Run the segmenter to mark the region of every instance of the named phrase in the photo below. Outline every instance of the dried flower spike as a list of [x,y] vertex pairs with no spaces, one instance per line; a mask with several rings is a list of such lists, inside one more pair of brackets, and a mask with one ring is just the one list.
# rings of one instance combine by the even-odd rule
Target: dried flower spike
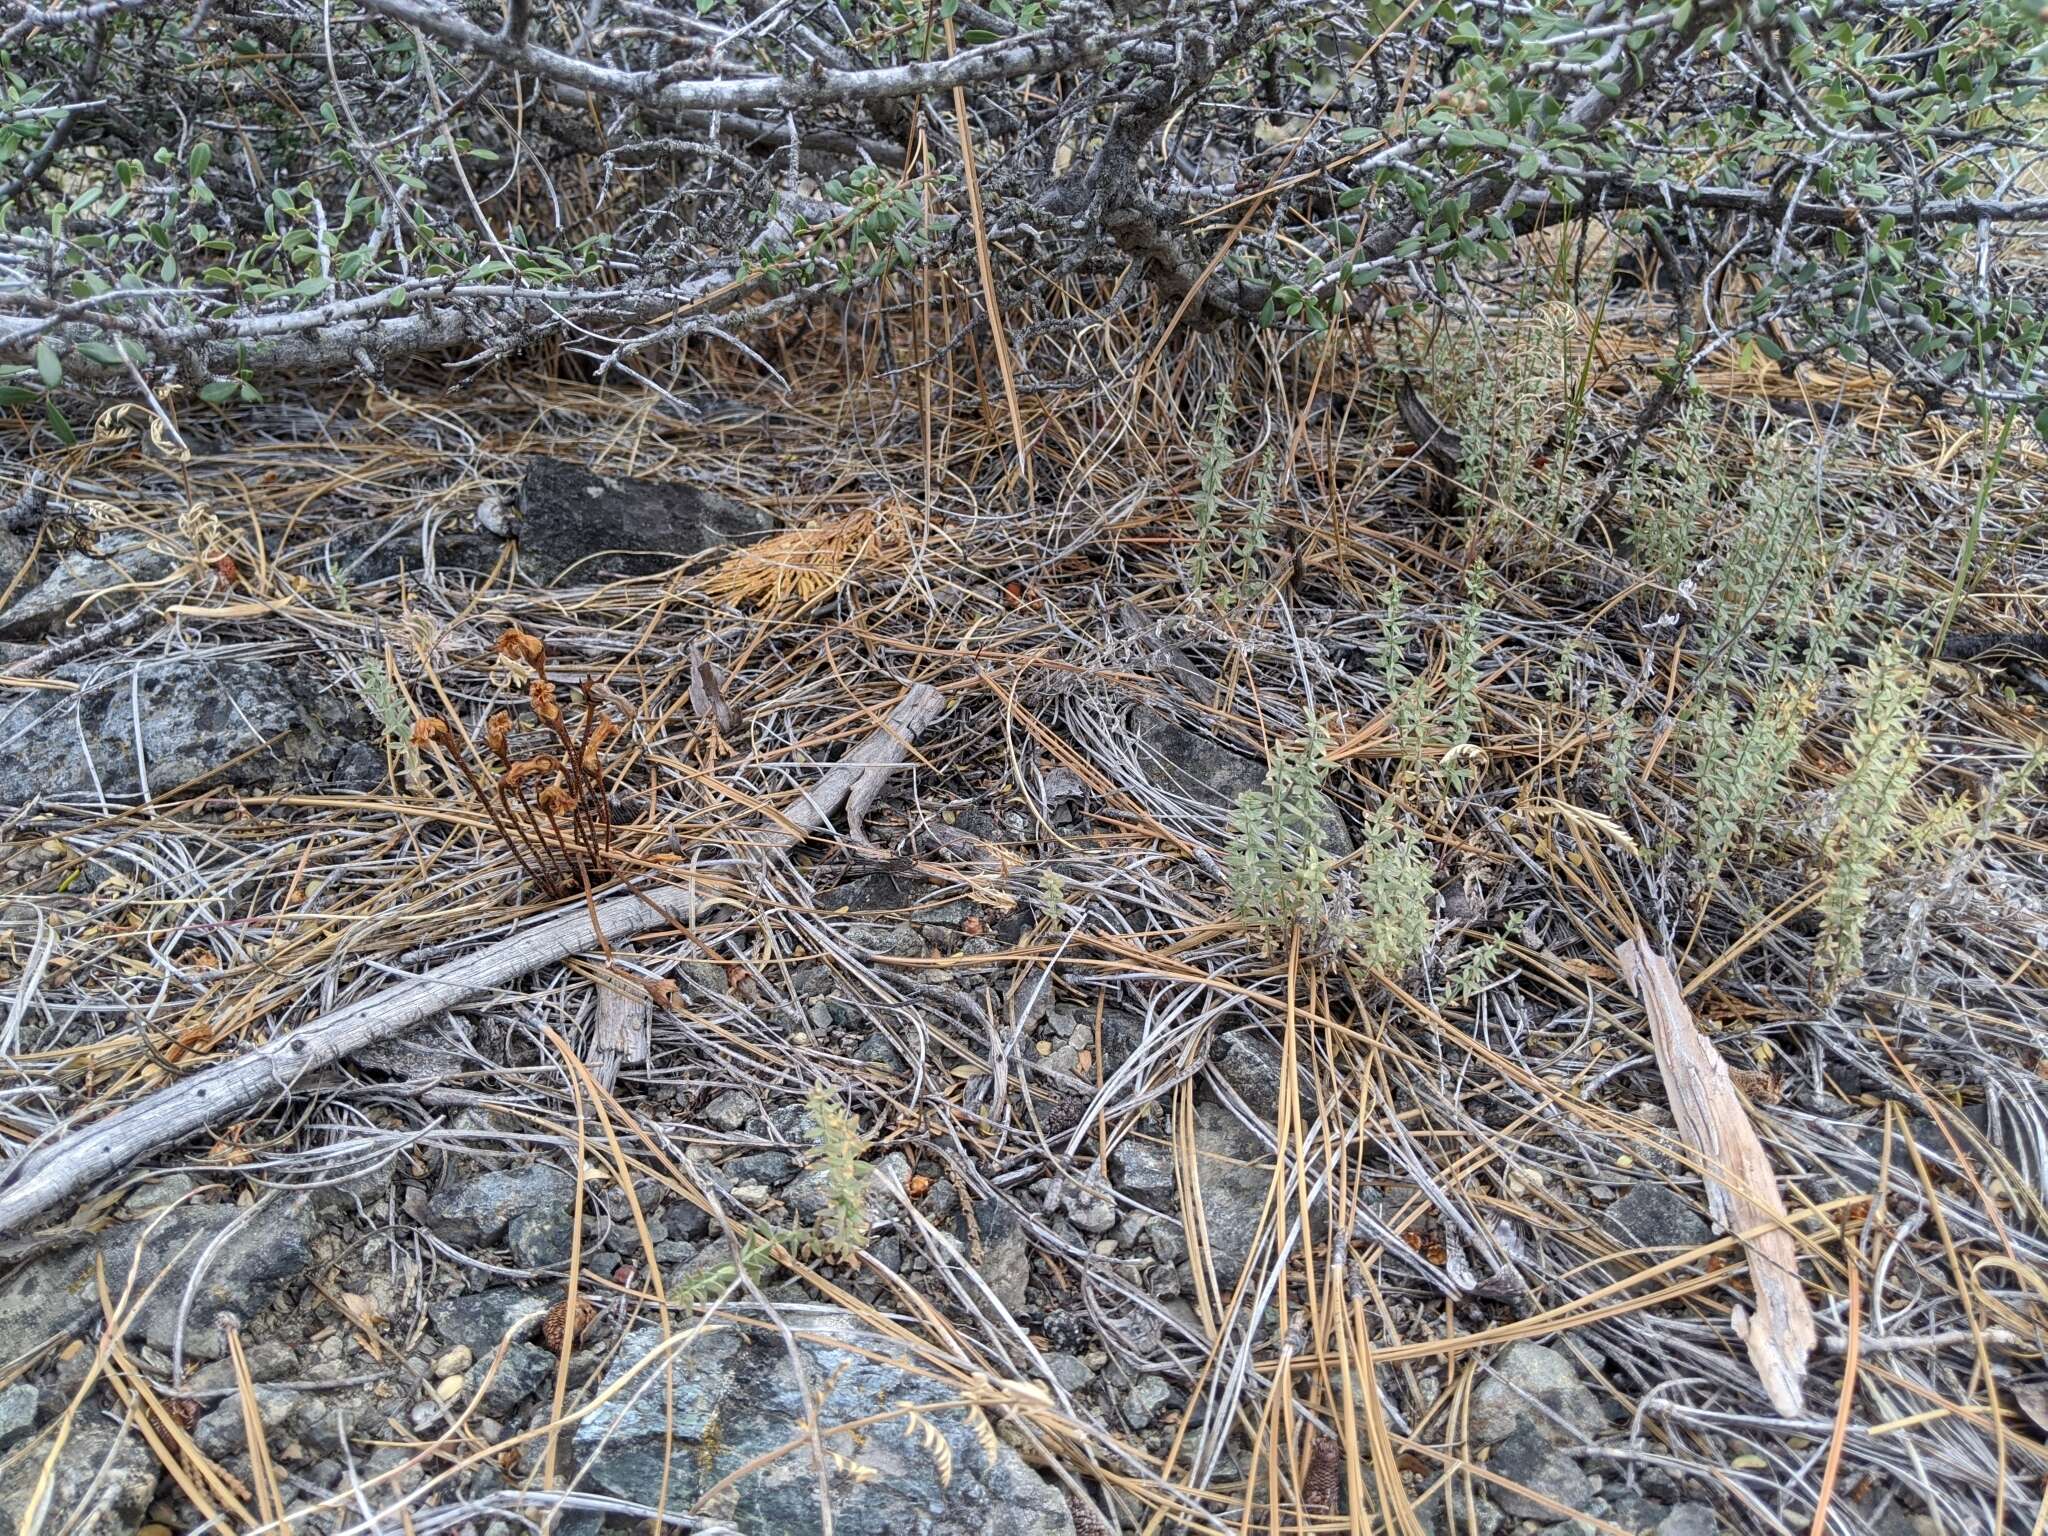
[[559,726],[562,718],[556,699],[555,686],[544,678],[538,678],[529,686],[529,697],[531,706],[537,718],[543,723],[552,727]]
[[446,722],[437,716],[426,716],[418,719],[413,724],[410,735],[411,744],[416,748],[438,748],[447,746],[452,741],[452,734]]

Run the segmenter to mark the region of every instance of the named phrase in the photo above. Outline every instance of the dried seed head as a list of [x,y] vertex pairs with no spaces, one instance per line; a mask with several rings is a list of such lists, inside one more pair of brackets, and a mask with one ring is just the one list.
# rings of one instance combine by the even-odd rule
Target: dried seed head
[[508,711],[498,710],[490,714],[485,724],[484,739],[491,751],[502,760],[509,761],[508,744],[512,726],[512,719]]
[[507,795],[516,795],[527,780],[537,776],[555,774],[559,769],[559,761],[550,755],[513,762],[505,771],[500,780],[500,791]]
[[586,776],[599,777],[602,756],[609,743],[619,735],[623,728],[617,723],[607,718],[601,718],[593,725],[581,755],[581,766]]
[[445,720],[435,716],[424,716],[414,722],[410,735],[411,744],[416,748],[441,748],[451,744],[452,734]]
[[562,716],[556,700],[556,690],[553,684],[542,678],[535,678],[529,689],[529,700],[535,715],[543,723],[552,727],[560,724]]
[[555,818],[567,816],[574,812],[575,798],[559,783],[552,783],[542,789],[536,797],[536,804],[543,813]]
[[495,644],[494,649],[500,655],[538,670],[544,670],[546,652],[544,644],[536,637],[515,627],[507,630]]

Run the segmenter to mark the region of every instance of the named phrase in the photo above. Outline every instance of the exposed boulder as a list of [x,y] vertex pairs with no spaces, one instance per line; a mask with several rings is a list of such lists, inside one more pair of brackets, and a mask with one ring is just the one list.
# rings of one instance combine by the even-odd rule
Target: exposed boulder
[[[72,612],[94,594],[162,580],[176,571],[177,563],[166,554],[135,541],[98,555],[70,552],[40,582],[18,595],[0,614],[0,640],[41,639],[59,627]],[[0,547],[0,590],[13,574],[7,571],[8,551]],[[107,605],[94,610],[97,618],[111,617],[117,597],[110,597]]]

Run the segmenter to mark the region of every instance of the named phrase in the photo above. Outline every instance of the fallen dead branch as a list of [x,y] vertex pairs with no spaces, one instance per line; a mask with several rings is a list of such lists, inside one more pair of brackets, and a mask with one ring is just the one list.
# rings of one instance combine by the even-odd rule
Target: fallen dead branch
[[1743,1100],[1722,1060],[1695,1025],[1669,963],[1639,938],[1623,944],[1618,954],[1625,977],[1649,1014],[1657,1062],[1681,1138],[1701,1153],[1710,1209],[1719,1226],[1743,1239],[1757,1303],[1753,1316],[1738,1308],[1734,1320],[1767,1394],[1778,1413],[1803,1413],[1802,1384],[1816,1337],[1813,1315],[1797,1276],[1796,1246],[1769,1158],[1749,1124]]
[[[682,886],[658,886],[613,897],[592,909],[574,908],[436,970],[339,1010],[126,1107],[103,1120],[58,1138],[20,1158],[0,1196],[0,1233],[13,1234],[35,1216],[149,1153],[222,1121],[361,1049],[596,942],[605,946],[665,924],[688,924],[724,898],[700,892],[694,879]],[[858,782],[887,773],[904,760],[911,742],[938,717],[943,701],[936,690],[920,683],[910,689],[884,722],[750,845],[761,850],[785,851],[816,830]]]

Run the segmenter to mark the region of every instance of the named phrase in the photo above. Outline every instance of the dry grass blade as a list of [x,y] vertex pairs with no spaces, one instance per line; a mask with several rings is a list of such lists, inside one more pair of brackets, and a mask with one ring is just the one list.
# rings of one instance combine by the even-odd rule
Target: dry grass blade
[[1715,1219],[1726,1231],[1740,1236],[1748,1253],[1757,1309],[1745,1321],[1738,1310],[1737,1324],[1770,1402],[1782,1415],[1802,1414],[1805,1368],[1817,1338],[1813,1314],[1797,1275],[1797,1247],[1769,1158],[1749,1124],[1745,1104],[1721,1058],[1697,1028],[1669,963],[1639,936],[1621,946],[1619,956],[1624,975],[1649,1014],[1658,1063],[1681,1138],[1699,1152]]

